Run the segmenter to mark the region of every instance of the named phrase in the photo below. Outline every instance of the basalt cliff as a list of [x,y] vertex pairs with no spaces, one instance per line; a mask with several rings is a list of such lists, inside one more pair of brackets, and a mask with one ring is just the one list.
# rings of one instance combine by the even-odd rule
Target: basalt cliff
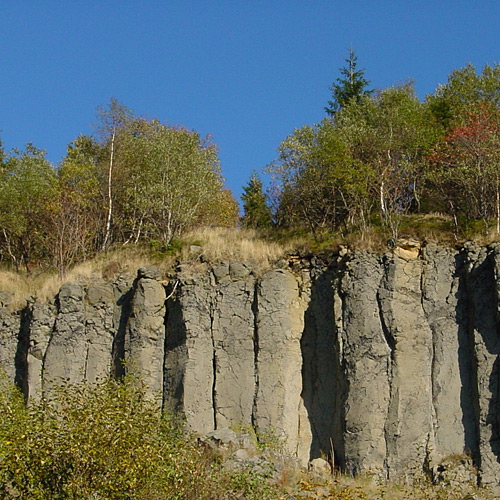
[[66,283],[51,303],[41,303],[33,299],[21,312],[9,312],[9,296],[0,293],[0,364],[29,398],[37,398],[63,380],[92,382],[110,374],[121,375],[125,369],[138,372],[158,406],[184,415],[188,427],[200,434],[227,427],[246,426],[281,436],[288,452],[304,462],[320,456],[329,456],[336,466],[349,473],[372,472],[389,478],[435,466],[450,455],[471,457],[477,469],[480,483],[496,485],[500,477],[500,244],[482,248],[471,243],[456,251],[429,244],[424,248],[396,248],[382,255],[368,252],[344,252],[323,258],[282,259],[275,268],[264,272],[245,262],[222,262],[214,265],[182,266],[167,280],[157,268],[141,268],[134,280],[120,275],[113,280],[92,279],[84,283]]

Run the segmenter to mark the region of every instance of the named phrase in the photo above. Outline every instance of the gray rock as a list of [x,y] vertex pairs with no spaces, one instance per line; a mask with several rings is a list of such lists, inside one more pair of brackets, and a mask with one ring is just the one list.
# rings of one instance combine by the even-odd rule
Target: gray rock
[[310,461],[308,465],[308,469],[314,474],[321,476],[330,476],[332,473],[330,464],[325,460],[321,458],[317,458]]
[[229,283],[231,280],[229,270],[229,262],[224,262],[219,264],[212,267],[212,271],[217,284]]
[[231,262],[229,265],[229,271],[230,275],[233,280],[243,280],[247,278],[252,271],[252,267],[246,263],[236,262]]
[[43,377],[46,351],[54,328],[57,312],[55,305],[52,303],[43,303],[36,301],[31,305],[31,323],[29,329],[29,343],[27,355],[27,366],[28,394],[30,398],[39,399],[43,394]]
[[[297,456],[301,448],[300,443],[301,437],[299,433],[302,402],[301,398],[302,384],[302,355],[300,342],[304,326],[304,313],[308,303],[300,295],[297,279],[288,271],[280,270],[272,270],[263,275],[258,286],[256,327],[257,349],[256,365],[257,387],[254,410],[254,422],[259,432],[271,432],[284,441],[284,449],[293,456]],[[303,461],[307,463],[309,456],[303,456]]]
[[478,434],[478,453],[480,457],[480,475],[482,483],[488,485],[498,485],[500,474],[499,462],[500,458],[500,427],[498,421],[500,388],[499,383],[499,364],[500,343],[498,317],[498,291],[500,287],[500,281],[498,271],[500,264],[500,256],[495,248],[492,252],[489,248],[473,249],[467,256],[468,273],[466,278],[469,304],[469,314],[468,323],[472,337],[471,342],[474,354],[472,369],[476,371],[472,375],[478,391],[473,395],[473,400],[476,411],[476,422]]
[[189,251],[191,256],[198,257],[200,257],[203,253],[203,249],[201,246],[197,245],[190,245],[190,249]]
[[131,305],[131,311],[127,326],[127,335],[125,351],[126,367],[141,378],[147,389],[148,396],[156,402],[160,408],[162,404],[163,394],[163,374],[165,335],[166,295],[164,286],[155,279],[147,276],[154,276],[158,277],[158,273],[152,268],[143,268],[139,272],[139,276],[134,285],[134,293]]
[[395,348],[394,342],[382,320],[379,299],[379,291],[384,273],[384,267],[379,256],[359,253],[351,262],[341,284],[341,297],[340,310],[342,333],[342,355],[346,390],[344,407],[341,411],[344,415],[345,427],[343,442],[337,445],[343,455],[340,465],[351,473],[379,473],[384,470],[388,452],[385,425],[388,414],[391,391],[391,356]]
[[139,269],[137,275],[139,280],[143,278],[146,279],[158,280],[161,279],[162,274],[158,267],[154,266],[147,266]]
[[423,265],[421,260],[408,260],[396,257],[385,262],[384,277],[379,291],[380,309],[384,332],[392,351],[389,377],[390,397],[385,432],[387,444],[387,465],[389,477],[397,476],[406,471],[422,470],[429,455],[433,436],[433,415],[431,378],[433,353],[432,332],[426,320],[421,301],[421,278]]
[[233,449],[237,448],[240,444],[240,440],[236,432],[228,428],[221,428],[213,431],[198,439],[200,442],[207,443],[213,448],[218,447],[216,448],[222,447],[228,449]]
[[[140,268],[136,281],[120,276],[113,283],[95,278],[86,283],[67,283],[61,287],[57,300],[46,304],[31,300],[22,311],[9,312],[10,295],[0,292],[0,365],[30,398],[38,398],[55,383],[99,380],[111,373],[122,374],[121,359],[144,380],[149,396],[169,411],[182,413],[190,429],[201,434],[235,427],[256,427],[258,437],[306,464],[323,456],[348,473],[373,473],[384,478],[412,474],[425,468],[451,482],[474,477],[477,466],[481,484],[496,486],[500,475],[500,320],[500,243],[486,248],[468,242],[461,251],[443,249],[431,244],[423,249],[412,242],[400,242],[384,256],[363,252],[343,252],[342,258],[293,257],[259,278],[255,263],[223,262],[210,269],[185,268],[165,288],[159,268]],[[246,467],[258,462],[250,441],[243,445],[240,440],[234,450],[233,463]],[[464,457],[467,463],[456,477],[451,473],[450,457]]]
[[12,313],[6,308],[0,308],[0,369],[4,371],[8,378],[14,382],[16,378],[16,367],[15,362],[19,339],[19,333],[21,329],[21,313]]
[[13,301],[13,297],[12,294],[8,293],[9,292],[0,291],[0,309],[8,309],[11,305]]
[[77,383],[85,380],[87,361],[87,341],[85,331],[85,319],[84,288],[81,283],[66,283],[60,289],[57,302],[57,316],[52,333],[49,340],[44,359],[42,385],[44,391],[49,390],[54,384],[58,385],[64,382]]
[[213,389],[215,417],[215,424],[217,428],[230,426],[236,423],[250,426],[252,422],[252,413],[255,388],[254,331],[254,317],[253,312],[255,285],[253,278],[246,281],[237,281],[219,285],[214,298],[212,324],[212,334],[215,358],[214,385]]
[[463,277],[461,273],[461,258],[458,252],[441,248],[430,244],[426,249],[426,258],[424,272],[422,279],[422,305],[433,336],[432,387],[434,430],[434,440],[432,450],[432,462],[437,463],[451,455],[459,455],[466,449],[474,449],[477,437],[472,437],[475,432],[472,410],[473,406],[472,395],[469,389],[472,385],[469,334],[466,327],[467,321],[467,307],[463,286]]
[[214,382],[214,348],[212,334],[212,306],[215,292],[208,276],[203,275],[194,280],[185,280],[179,276],[177,289],[168,291],[173,294],[168,301],[164,366],[164,407],[170,412],[180,412],[184,415],[188,428],[198,433],[205,434],[215,429],[215,422],[213,394]]
[[113,284],[98,281],[91,284],[87,287],[85,301],[85,330],[88,347],[86,372],[85,377],[87,381],[94,382],[101,380],[110,375],[112,368],[113,361],[112,357],[115,332],[114,312],[115,298]]

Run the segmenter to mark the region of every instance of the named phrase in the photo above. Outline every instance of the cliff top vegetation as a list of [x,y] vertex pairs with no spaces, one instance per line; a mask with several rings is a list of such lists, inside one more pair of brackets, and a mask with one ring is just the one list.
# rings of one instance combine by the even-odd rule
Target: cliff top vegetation
[[470,64],[451,73],[447,82],[422,101],[417,98],[412,82],[385,89],[372,89],[363,69],[359,69],[356,55],[352,49],[331,88],[332,95],[322,122],[295,129],[277,148],[277,158],[265,168],[273,180],[267,191],[256,170],[244,188],[242,216],[232,193],[225,188],[217,148],[210,137],[202,137],[196,132],[137,115],[115,99],[98,109],[94,136],[79,136],[69,144],[65,156],[57,167],[46,160],[45,152],[29,143],[23,150],[4,151],[0,143],[0,263],[3,283],[25,281],[13,272],[28,275],[29,287],[41,294],[48,285],[40,285],[36,278],[56,271],[62,280],[106,267],[105,262],[116,260],[123,268],[139,262],[160,260],[167,268],[169,260],[189,258],[188,248],[200,241],[205,259],[255,259],[264,266],[290,250],[327,251],[342,245],[382,250],[388,240],[406,236],[453,246],[471,238],[486,244],[500,237],[500,66],[495,64],[478,71]]

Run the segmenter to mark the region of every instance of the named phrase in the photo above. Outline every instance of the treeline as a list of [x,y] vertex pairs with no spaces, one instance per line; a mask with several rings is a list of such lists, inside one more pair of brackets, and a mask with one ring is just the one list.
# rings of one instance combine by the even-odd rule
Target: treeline
[[[448,218],[457,239],[471,223],[481,222],[485,233],[494,228],[500,233],[500,64],[486,65],[479,74],[471,64],[452,72],[447,81],[423,101],[419,100],[411,83],[374,91],[358,66],[352,49],[339,78],[331,85],[332,98],[325,109],[327,115],[320,123],[295,129],[278,147],[278,156],[267,168],[274,180],[269,193],[265,194],[259,175],[254,172],[242,195],[244,215],[241,224],[247,227],[308,230],[316,238],[324,233],[360,233],[363,237],[376,227],[397,238],[404,217],[411,214],[440,214]],[[24,150],[5,152],[0,145],[0,262],[11,263],[18,269],[42,265],[57,269],[62,276],[70,266],[113,246],[146,242],[165,249],[182,231],[200,226],[238,226],[238,204],[229,190],[224,189],[216,146],[196,132],[137,116],[113,98],[107,107],[100,108],[94,136],[81,135],[68,145],[67,154],[56,167],[46,159],[44,151],[28,144]]]
[[44,152],[30,144],[22,151],[14,150],[6,154],[0,147],[0,260],[28,270],[35,265],[50,265],[63,274],[68,267],[114,245],[154,241],[165,247],[184,230],[200,225],[235,226],[238,221],[238,204],[229,190],[224,189],[216,146],[211,141],[190,130],[167,126],[157,121],[136,116],[113,98],[109,105],[100,109],[94,137],[81,135],[69,144],[66,155],[57,167],[47,160]]
[[261,185],[255,173],[244,190],[245,218],[249,225],[265,227],[272,207],[274,224],[281,228],[307,228],[315,237],[324,232],[365,233],[374,227],[385,228],[392,237],[398,237],[402,220],[406,214],[441,214],[448,217],[457,238],[471,221],[481,221],[486,232],[494,228],[500,232],[500,65],[485,66],[479,74],[471,64],[451,73],[446,84],[440,86],[422,102],[417,97],[412,83],[375,91],[370,89],[363,70],[358,70],[355,52],[350,51],[346,67],[341,69],[341,75],[331,87],[332,99],[326,109],[327,116],[321,123],[297,129],[282,142],[278,149],[278,158],[267,168],[275,180],[270,194],[263,206]]

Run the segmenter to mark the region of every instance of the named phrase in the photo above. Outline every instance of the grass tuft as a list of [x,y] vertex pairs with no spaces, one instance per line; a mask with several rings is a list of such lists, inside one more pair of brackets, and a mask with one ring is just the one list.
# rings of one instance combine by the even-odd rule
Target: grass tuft
[[[277,260],[293,247],[293,243],[282,244],[277,242],[261,238],[257,231],[248,229],[216,228],[206,228],[188,232],[183,238],[186,243],[201,245],[204,259],[210,262],[214,262],[220,260],[229,260],[254,261],[263,269],[269,268],[273,262]],[[183,247],[182,257],[188,258],[190,245],[188,244]]]

